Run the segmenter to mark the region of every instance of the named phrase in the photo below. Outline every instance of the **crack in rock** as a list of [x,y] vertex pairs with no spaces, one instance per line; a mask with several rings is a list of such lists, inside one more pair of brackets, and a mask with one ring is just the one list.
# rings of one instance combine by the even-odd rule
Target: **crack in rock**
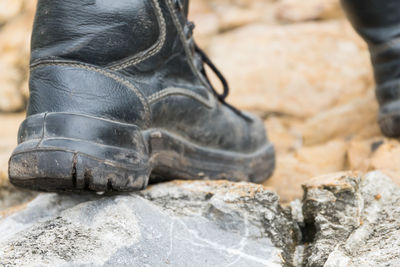
[[304,185],[303,214],[304,218],[303,226],[314,227],[312,238],[306,238],[303,266],[325,266],[329,267],[340,266],[400,266],[400,207],[400,189],[387,177],[379,172],[373,172],[365,175],[355,172],[348,172],[318,177]]

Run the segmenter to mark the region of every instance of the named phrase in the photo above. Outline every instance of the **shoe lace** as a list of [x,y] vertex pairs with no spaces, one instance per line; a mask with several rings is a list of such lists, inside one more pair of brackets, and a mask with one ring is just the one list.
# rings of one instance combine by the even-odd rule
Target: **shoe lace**
[[[230,92],[230,88],[228,82],[224,76],[203,50],[197,45],[193,38],[193,31],[195,27],[194,23],[188,20],[186,24],[188,29],[187,36],[188,40],[194,51],[200,58],[201,62],[202,62],[200,70],[201,73],[204,77],[214,94],[220,102],[229,108],[234,112],[248,121],[252,121],[253,120],[241,111],[230,104],[226,102],[227,96],[228,97]],[[219,79],[223,87],[223,92],[219,93],[215,88],[211,82],[203,65],[207,65],[215,74]]]

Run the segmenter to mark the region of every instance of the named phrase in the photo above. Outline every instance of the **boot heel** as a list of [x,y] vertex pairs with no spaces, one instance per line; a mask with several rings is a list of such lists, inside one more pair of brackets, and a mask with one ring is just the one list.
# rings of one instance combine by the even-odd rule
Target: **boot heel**
[[61,113],[45,113],[28,117],[23,123],[20,128],[18,139],[19,144],[11,156],[9,164],[9,175],[11,183],[17,186],[43,191],[68,191],[81,190],[104,191],[126,191],[141,190],[147,186],[151,170],[148,148],[140,129],[136,126],[79,114]]

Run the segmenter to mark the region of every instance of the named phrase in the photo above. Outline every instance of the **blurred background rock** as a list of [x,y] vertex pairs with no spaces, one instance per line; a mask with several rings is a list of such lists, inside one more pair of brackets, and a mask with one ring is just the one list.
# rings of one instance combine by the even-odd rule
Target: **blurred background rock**
[[[376,122],[377,105],[374,98],[373,79],[366,45],[354,32],[344,17],[338,0],[191,0],[190,18],[198,25],[195,31],[197,41],[209,54],[229,80],[232,90],[229,101],[238,107],[256,112],[264,118],[271,139],[276,145],[278,159],[276,173],[265,185],[274,187],[285,203],[302,195],[301,184],[311,177],[327,173],[345,170],[356,170],[365,171],[380,169],[400,184],[400,146],[398,140],[389,140],[382,137]],[[36,0],[1,0],[0,5],[0,121],[2,125],[0,132],[0,186],[9,196],[10,188],[7,179],[7,160],[16,142],[16,131],[23,118],[28,95],[29,40]],[[3,193],[0,197],[0,210],[14,203]]]

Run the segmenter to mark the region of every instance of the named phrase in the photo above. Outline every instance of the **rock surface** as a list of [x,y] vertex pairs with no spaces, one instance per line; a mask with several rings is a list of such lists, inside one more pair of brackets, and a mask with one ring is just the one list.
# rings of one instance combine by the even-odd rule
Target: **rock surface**
[[[262,189],[262,193],[252,194],[254,185],[240,185],[244,194],[239,194],[238,187],[228,183],[219,191],[221,185],[198,183],[175,183],[156,186],[139,195],[113,196],[115,197],[41,195],[27,206],[27,203],[37,194],[12,188],[7,179],[7,161],[15,144],[18,126],[24,114],[0,115],[0,218],[0,233],[8,233],[1,239],[0,266],[3,259],[23,265],[25,256],[32,261],[45,264],[49,259],[67,265],[74,259],[78,264],[96,257],[94,263],[111,265],[110,260],[125,265],[132,263],[154,265],[152,260],[173,259],[161,263],[167,265],[179,264],[190,257],[205,266],[214,264],[213,260],[203,263],[196,252],[206,253],[237,265],[262,265],[267,261],[271,264],[303,263],[310,266],[399,266],[399,252],[399,189],[382,174],[374,173],[364,176],[352,173],[329,176],[309,182],[310,178],[327,173],[347,170],[368,171],[379,170],[400,186],[400,140],[383,138],[376,121],[377,104],[373,94],[373,81],[367,48],[345,20],[339,6],[339,0],[191,0],[190,18],[196,22],[196,39],[229,79],[232,89],[230,101],[240,108],[255,111],[264,118],[272,142],[276,145],[278,160],[275,175],[265,184],[274,188],[284,204],[303,196],[301,184],[306,183],[304,202],[297,200],[292,203],[292,219],[287,215],[288,210],[279,208],[274,195]],[[0,7],[0,112],[13,112],[24,109],[28,95],[29,38],[36,0],[2,0]],[[306,244],[295,247],[299,238],[289,230],[294,219],[303,229],[303,240]],[[287,223],[274,223],[272,214],[285,219]],[[233,202],[225,197],[233,193],[227,187],[236,192]],[[163,235],[165,231],[170,234],[172,224],[174,237]],[[279,232],[287,233],[280,240]],[[4,259],[3,248],[8,249]],[[189,254],[180,254],[186,248]],[[133,255],[145,255],[134,259]]]
[[23,5],[23,1],[19,0],[4,0],[0,2],[0,24],[2,24],[6,22],[15,16],[18,15],[21,10]]
[[9,112],[22,111],[25,107],[28,94],[28,75],[30,40],[30,36],[34,13],[36,6],[36,0],[5,0],[0,2],[0,81],[2,85],[0,88],[0,112]]
[[230,100],[235,105],[244,109],[255,109],[267,113],[278,113],[303,118],[314,116],[320,112],[338,105],[347,103],[357,97],[364,96],[372,87],[369,57],[365,44],[361,42],[347,23],[343,21],[329,21],[318,23],[302,23],[283,26],[272,26],[260,24],[253,24],[215,37],[210,44],[210,55],[225,74],[230,82],[232,89]]
[[317,178],[304,185],[303,215],[306,228],[310,234],[305,251],[304,264],[308,266],[324,266],[328,267],[353,266],[400,266],[400,211],[400,188],[393,183],[389,178],[379,172],[373,172],[364,176],[359,173],[341,173]]
[[0,214],[3,212],[8,212],[6,210],[11,207],[16,206],[29,200],[31,200],[34,195],[32,192],[24,191],[17,189],[9,184],[8,179],[8,162],[10,155],[15,147],[17,143],[17,133],[20,122],[25,118],[25,114],[12,114],[4,115],[0,114],[0,122],[2,123],[0,133]]
[[291,219],[289,210],[280,207],[278,197],[261,186],[248,184],[235,184],[227,182],[174,182],[155,186],[141,193],[122,196],[69,195],[41,194],[22,211],[0,221],[0,265],[35,266],[51,265],[64,266],[181,266],[214,266],[281,266],[283,262],[290,262],[299,236],[298,228]]
[[343,15],[341,9],[339,0],[309,0],[305,1],[297,0],[206,0],[191,0],[190,7],[190,17],[195,21],[198,26],[198,30],[196,32],[196,36],[202,45],[206,45],[209,38],[219,33],[229,31],[250,24],[261,23],[271,25],[276,25],[309,21],[333,19],[342,19]]
[[18,212],[0,220],[0,265],[23,266],[188,266],[239,266],[398,266],[400,262],[400,224],[400,188],[381,172],[373,172],[366,175],[354,172],[345,172],[315,178],[303,186],[305,192],[303,201],[298,200],[288,207],[280,207],[278,195],[259,185],[218,181],[172,182],[153,186],[142,192],[133,194],[101,196],[91,194],[73,195],[42,194]]
[[309,0],[305,1],[291,0],[281,0],[277,10],[277,18],[281,21],[295,23],[293,22],[309,21],[322,20],[338,18],[342,17],[342,12],[339,0]]

